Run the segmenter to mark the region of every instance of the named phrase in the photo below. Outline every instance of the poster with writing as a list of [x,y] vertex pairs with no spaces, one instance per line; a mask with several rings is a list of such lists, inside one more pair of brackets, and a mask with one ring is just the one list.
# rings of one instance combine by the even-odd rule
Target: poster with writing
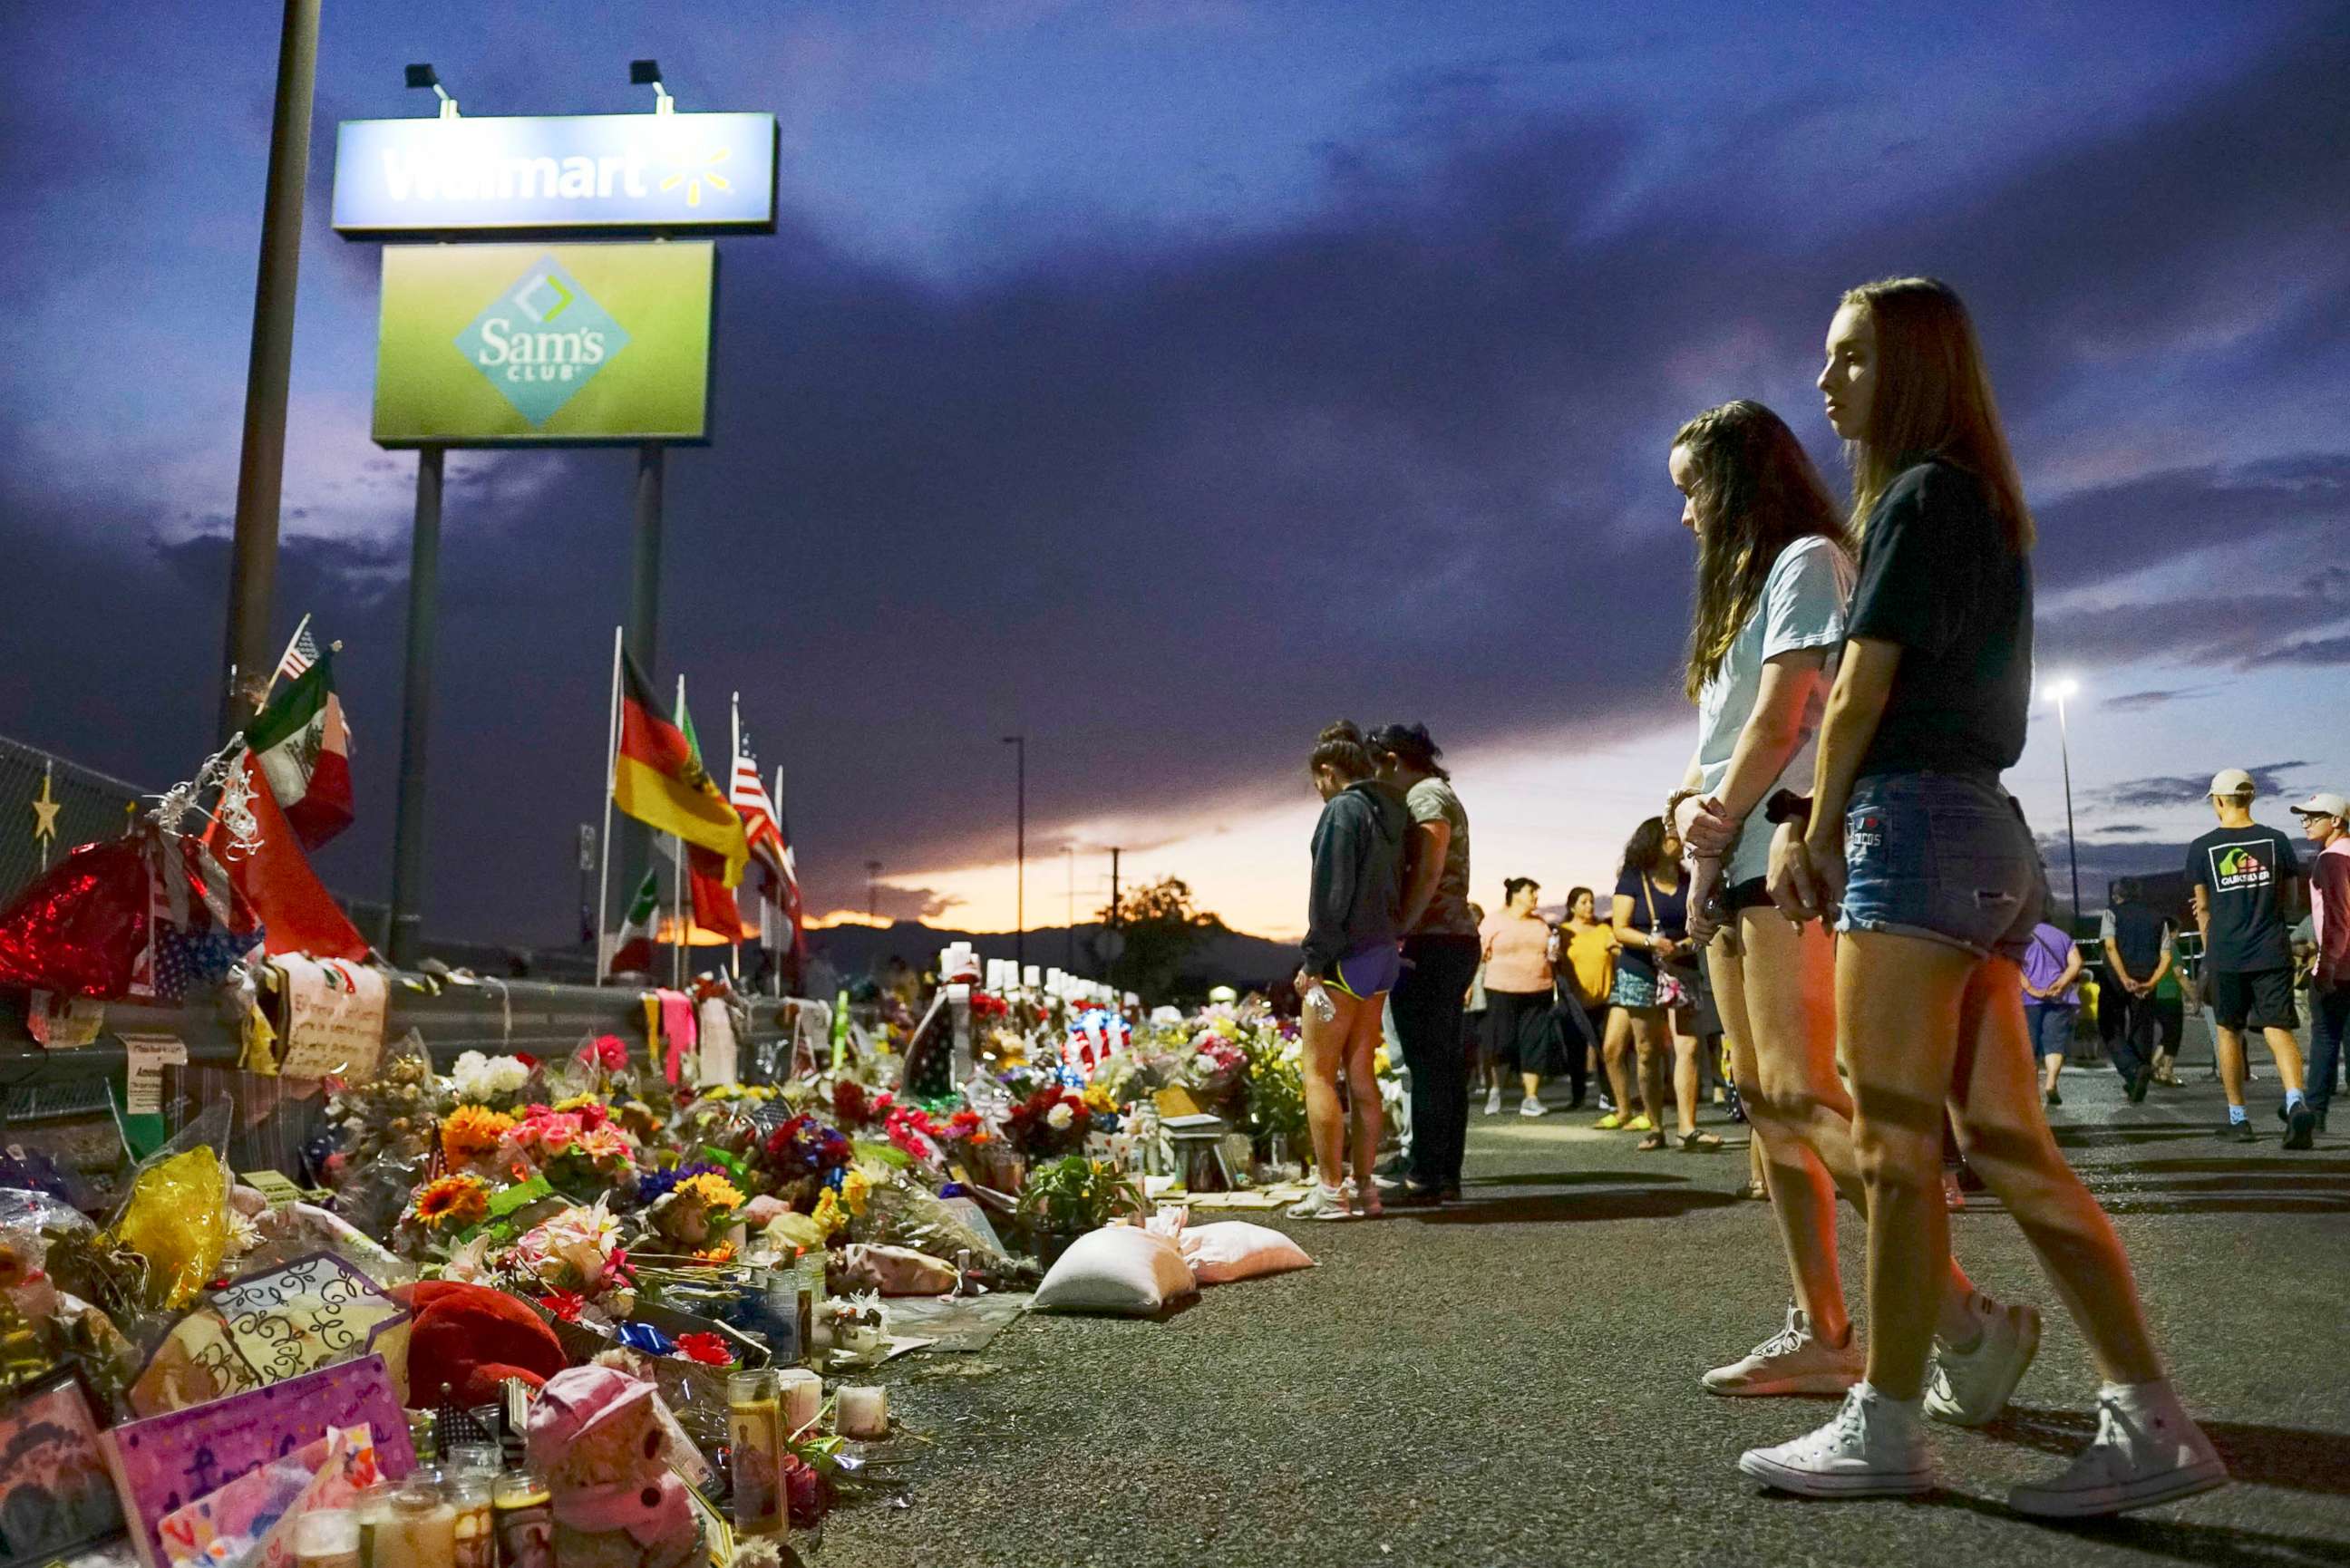
[[320,1078],[333,1074],[359,1083],[373,1077],[382,1047],[388,995],[385,977],[378,971],[344,960],[314,960],[299,955],[285,955],[270,961],[282,976],[285,1022],[279,1073],[288,1078]]
[[405,1332],[411,1314],[363,1272],[338,1255],[321,1251],[239,1279],[211,1293],[209,1299],[177,1323],[128,1394],[134,1411],[151,1415],[263,1386],[369,1353],[384,1357],[396,1391],[404,1385]]
[[37,1562],[120,1527],[121,1516],[100,1450],[99,1428],[80,1386],[69,1375],[59,1375],[27,1391],[0,1413],[0,1563]]
[[329,1428],[367,1426],[374,1438],[378,1465],[384,1475],[397,1481],[416,1465],[405,1416],[382,1357],[370,1355],[217,1400],[117,1426],[100,1437],[135,1547],[147,1568],[162,1568],[159,1532],[161,1521],[192,1501],[210,1495],[242,1474],[285,1458],[326,1436]]
[[120,1036],[127,1052],[128,1079],[124,1105],[124,1115],[160,1115],[163,1109],[165,1067],[187,1064],[187,1047],[179,1037],[167,1034],[126,1033]]

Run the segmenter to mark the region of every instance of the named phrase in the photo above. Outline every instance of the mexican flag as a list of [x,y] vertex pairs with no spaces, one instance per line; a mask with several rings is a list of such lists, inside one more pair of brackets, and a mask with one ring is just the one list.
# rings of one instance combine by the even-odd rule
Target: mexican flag
[[247,729],[245,738],[256,764],[288,824],[306,850],[317,850],[353,821],[354,801],[348,760],[349,732],[332,680],[332,653],[326,652],[278,695]]
[[649,868],[629,907],[623,926],[616,936],[614,951],[607,967],[608,972],[651,972],[653,959],[653,944],[658,932],[660,909],[660,889],[657,873]]

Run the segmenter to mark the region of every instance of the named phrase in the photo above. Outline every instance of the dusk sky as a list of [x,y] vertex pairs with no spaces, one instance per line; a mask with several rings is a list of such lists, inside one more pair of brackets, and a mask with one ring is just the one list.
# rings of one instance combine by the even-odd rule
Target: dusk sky
[[[2216,768],[2253,767],[2273,790],[2350,789],[2350,6],[2276,4],[1622,5],[990,0],[664,5],[326,0],[294,363],[276,640],[305,612],[348,648],[338,672],[356,731],[359,825],[319,857],[329,885],[370,898],[388,893],[413,457],[369,441],[380,250],[327,227],[336,121],[431,113],[400,68],[428,59],[470,114],[649,111],[627,62],[656,55],[682,109],[773,110],[783,126],[779,232],[722,239],[712,444],[671,455],[660,684],[682,668],[702,735],[721,737],[733,689],[767,764],[780,763],[812,910],[864,907],[868,859],[884,862],[883,912],[974,929],[1013,924],[1013,732],[1029,734],[1029,922],[1060,922],[1072,845],[1081,919],[1104,900],[1110,843],[1131,879],[1178,873],[1234,926],[1280,936],[1302,928],[1312,799],[1302,757],[1325,722],[1425,719],[1445,747],[1471,815],[1479,898],[1509,875],[1607,886],[1625,835],[1676,783],[1695,735],[1678,675],[1692,566],[1665,443],[1689,414],[1741,395],[1772,403],[1845,483],[1812,380],[1838,293],[1879,275],[1932,272],[1970,301],[2036,514],[2040,672],[2074,676],[2073,773],[2090,906],[2114,870],[2178,865]],[[159,789],[194,768],[213,726],[278,22],[276,0],[7,8],[0,26],[11,78],[0,109],[0,548],[14,578],[0,653],[0,732]],[[573,826],[598,818],[610,632],[626,607],[631,456],[521,451],[450,457],[426,921],[442,937],[562,940],[574,919]],[[2059,752],[2052,707],[2010,780],[2064,874]]]

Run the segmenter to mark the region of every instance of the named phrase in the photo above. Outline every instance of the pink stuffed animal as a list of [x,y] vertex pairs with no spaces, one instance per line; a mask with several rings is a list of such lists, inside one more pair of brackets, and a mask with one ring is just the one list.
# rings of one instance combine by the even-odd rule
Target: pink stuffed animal
[[549,1480],[555,1527],[555,1560],[565,1568],[684,1568],[705,1550],[702,1532],[681,1480],[661,1460],[665,1438],[656,1413],[653,1385],[609,1367],[591,1365],[567,1369],[549,1378],[531,1408],[527,1437],[531,1464]]

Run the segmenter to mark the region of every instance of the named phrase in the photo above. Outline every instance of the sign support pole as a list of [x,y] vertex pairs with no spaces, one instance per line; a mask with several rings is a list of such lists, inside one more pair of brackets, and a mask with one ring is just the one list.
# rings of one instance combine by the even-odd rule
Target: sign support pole
[[[649,679],[657,680],[656,663],[660,604],[665,447],[650,441],[639,446],[633,487],[633,524],[629,607],[625,634],[625,648]],[[613,850],[624,869],[624,898],[634,888],[626,882],[627,867],[651,864],[651,831],[631,817],[623,817],[619,825],[619,838]]]
[[320,0],[285,0],[250,351],[233,539],[232,570],[226,621],[220,734],[224,742],[258,711],[250,694],[275,669],[266,663],[276,558],[296,296],[305,189],[307,178]]
[[414,969],[421,958],[424,835],[424,803],[432,678],[437,640],[437,584],[444,452],[437,444],[420,448],[413,528],[402,697],[401,752],[397,796],[390,940],[392,962],[401,969]]

